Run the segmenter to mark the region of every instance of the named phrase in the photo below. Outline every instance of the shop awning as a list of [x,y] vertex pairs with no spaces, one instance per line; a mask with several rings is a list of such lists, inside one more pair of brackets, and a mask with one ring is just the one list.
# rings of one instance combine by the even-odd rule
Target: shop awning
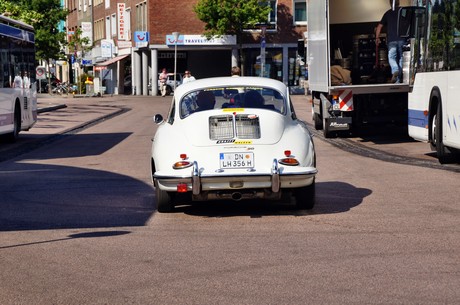
[[117,62],[129,56],[129,54],[125,54],[127,55],[121,55],[110,59],[104,62],[98,63],[97,62],[96,66],[108,66]]

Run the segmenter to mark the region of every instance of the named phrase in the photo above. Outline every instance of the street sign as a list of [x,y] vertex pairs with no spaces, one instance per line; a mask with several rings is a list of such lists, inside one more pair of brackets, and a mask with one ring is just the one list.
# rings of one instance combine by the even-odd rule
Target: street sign
[[46,72],[45,67],[40,67],[40,66],[36,68],[36,79],[46,79]]

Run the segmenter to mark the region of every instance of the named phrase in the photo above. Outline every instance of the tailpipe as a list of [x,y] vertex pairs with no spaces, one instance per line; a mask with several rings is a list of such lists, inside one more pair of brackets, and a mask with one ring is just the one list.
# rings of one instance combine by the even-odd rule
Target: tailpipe
[[239,192],[233,192],[231,196],[231,198],[235,201],[240,201],[242,198],[242,194]]

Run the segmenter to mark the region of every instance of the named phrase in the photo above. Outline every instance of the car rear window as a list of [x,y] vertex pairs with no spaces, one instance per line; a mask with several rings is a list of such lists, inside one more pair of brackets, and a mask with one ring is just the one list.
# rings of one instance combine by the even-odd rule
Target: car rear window
[[284,96],[279,92],[271,88],[255,87],[222,87],[218,88],[209,88],[189,93],[183,97],[180,103],[181,118],[186,117],[196,112],[216,109],[237,108],[248,108],[269,110],[284,114],[286,110],[286,101]]

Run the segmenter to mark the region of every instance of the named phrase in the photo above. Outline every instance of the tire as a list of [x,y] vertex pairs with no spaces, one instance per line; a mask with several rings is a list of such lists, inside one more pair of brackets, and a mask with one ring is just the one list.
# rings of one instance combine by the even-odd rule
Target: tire
[[323,123],[318,113],[314,113],[313,118],[314,126],[315,130],[319,130],[323,129]]
[[20,108],[19,103],[16,103],[14,112],[13,117],[13,132],[7,134],[6,137],[7,141],[11,143],[15,142],[18,139],[20,130],[21,130],[21,112]]
[[158,212],[162,213],[166,213],[171,212],[174,210],[174,205],[173,201],[174,193],[161,190],[159,187],[157,182],[155,181],[156,200]]
[[432,128],[433,132],[433,141],[436,148],[437,156],[440,163],[443,164],[454,162],[452,154],[449,151],[443,144],[442,139],[443,135],[442,126],[442,107],[440,102],[437,107],[437,111],[433,118],[433,124]]
[[311,185],[299,188],[294,190],[294,195],[296,203],[296,208],[300,210],[310,210],[314,208],[315,204],[315,180]]
[[166,95],[170,95],[172,91],[172,88],[170,86],[166,86]]

